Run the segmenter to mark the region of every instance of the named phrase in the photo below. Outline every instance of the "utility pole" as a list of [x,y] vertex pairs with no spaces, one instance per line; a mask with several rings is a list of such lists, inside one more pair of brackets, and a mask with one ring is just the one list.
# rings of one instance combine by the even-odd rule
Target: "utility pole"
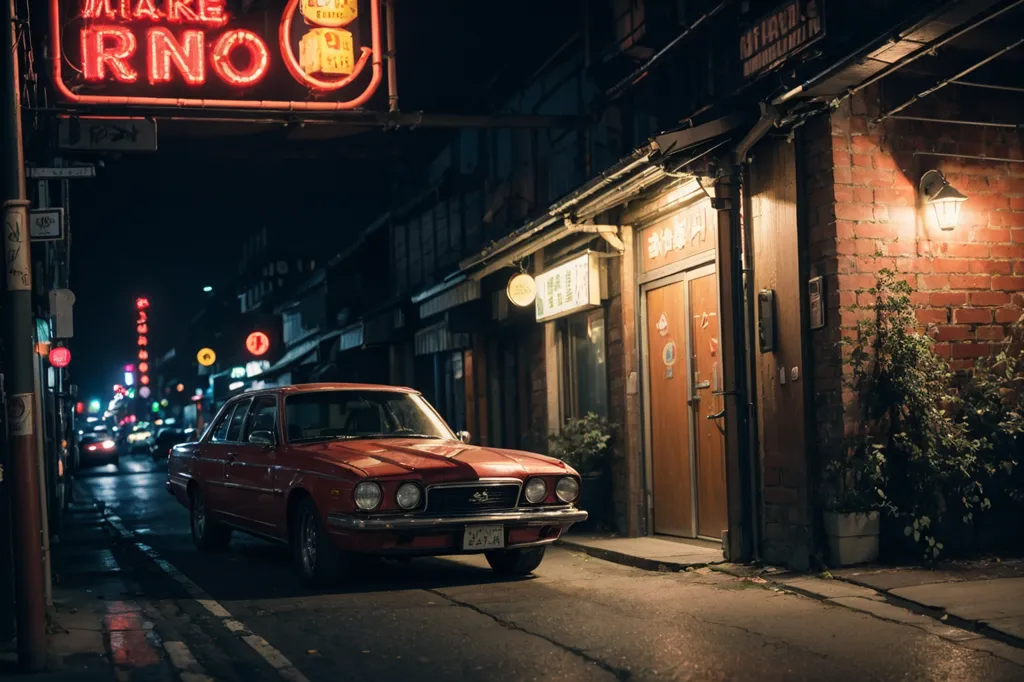
[[40,436],[35,426],[35,397],[32,296],[30,242],[21,113],[20,53],[14,0],[3,0],[3,81],[2,86],[3,149],[4,251],[6,271],[6,294],[2,329],[10,459],[9,485],[11,489],[14,521],[13,541],[19,664],[28,672],[44,671],[47,661],[47,641],[44,606],[40,482],[36,438]]

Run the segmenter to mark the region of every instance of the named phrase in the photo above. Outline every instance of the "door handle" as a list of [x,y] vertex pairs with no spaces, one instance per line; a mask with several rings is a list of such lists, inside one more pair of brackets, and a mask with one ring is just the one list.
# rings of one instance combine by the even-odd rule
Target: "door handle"
[[235,453],[227,453],[225,459],[227,463],[233,463],[238,455]]
[[714,420],[719,419],[725,416],[726,410],[723,408],[722,410],[716,413],[705,416],[707,420]]

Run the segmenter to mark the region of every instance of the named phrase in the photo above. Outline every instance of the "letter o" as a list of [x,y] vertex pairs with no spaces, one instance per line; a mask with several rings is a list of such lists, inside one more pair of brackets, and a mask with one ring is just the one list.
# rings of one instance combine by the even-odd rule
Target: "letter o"
[[[235,29],[226,32],[219,37],[212,47],[212,68],[225,83],[241,87],[255,85],[266,75],[270,64],[270,54],[266,43],[254,32],[242,29]],[[238,69],[231,61],[231,56],[235,49],[241,47],[248,51],[249,63],[245,69]]]

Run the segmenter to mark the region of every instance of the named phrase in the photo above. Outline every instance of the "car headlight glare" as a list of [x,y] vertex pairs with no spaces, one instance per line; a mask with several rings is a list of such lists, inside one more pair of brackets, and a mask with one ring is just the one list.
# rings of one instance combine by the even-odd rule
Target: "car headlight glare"
[[564,503],[572,503],[578,498],[580,491],[580,486],[578,481],[572,476],[564,476],[557,482],[555,490],[557,498]]
[[366,511],[374,509],[380,504],[382,497],[382,492],[380,487],[377,483],[370,481],[365,481],[356,485],[354,492],[354,500],[358,509]]
[[527,502],[531,504],[535,504],[541,502],[546,497],[547,489],[545,481],[540,478],[533,478],[528,481],[525,487],[524,495]]
[[413,509],[419,506],[422,499],[422,494],[420,486],[414,483],[408,482],[401,485],[398,489],[396,495],[396,502],[400,508],[407,510]]

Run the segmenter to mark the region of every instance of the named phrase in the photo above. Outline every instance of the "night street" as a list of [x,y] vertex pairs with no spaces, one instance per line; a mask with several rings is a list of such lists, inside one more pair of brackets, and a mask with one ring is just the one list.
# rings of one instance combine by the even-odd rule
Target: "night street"
[[[77,501],[99,500],[144,544],[206,592],[249,631],[260,636],[310,680],[692,680],[747,679],[780,680],[1021,680],[1024,669],[987,653],[969,649],[920,630],[774,590],[706,569],[687,574],[658,574],[616,565],[554,547],[534,578],[515,581],[495,580],[482,558],[417,560],[406,567],[381,564],[344,591],[320,593],[301,588],[285,550],[236,534],[227,552],[200,557],[188,536],[188,513],[164,492],[165,468],[146,457],[124,458],[116,475],[108,468],[83,473],[76,487]],[[126,543],[114,554],[159,614],[155,629],[165,639],[183,639],[208,674],[218,680],[275,680],[275,671],[214,616],[141,551]]]

